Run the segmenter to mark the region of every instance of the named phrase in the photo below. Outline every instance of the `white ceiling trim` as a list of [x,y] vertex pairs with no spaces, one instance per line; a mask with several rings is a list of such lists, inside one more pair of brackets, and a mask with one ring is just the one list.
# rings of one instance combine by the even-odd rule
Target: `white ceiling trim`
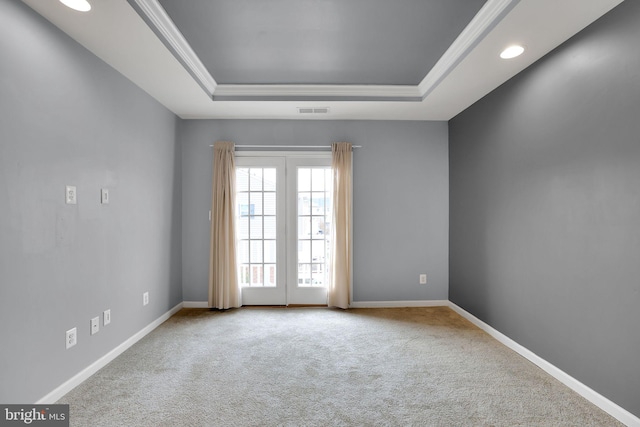
[[383,98],[387,97],[392,98],[417,98],[421,97],[417,86],[406,85],[240,85],[222,84],[217,86],[215,92],[215,96],[233,97],[284,97],[288,98],[301,97],[368,97]]
[[157,0],[127,0],[135,9],[141,12],[142,16],[165,44],[169,47],[192,75],[208,94],[211,98],[217,86],[216,82],[167,13]]
[[[428,96],[409,99],[416,92],[421,93],[417,86],[381,88],[377,86],[345,87],[333,87],[332,90],[353,90],[357,93],[379,90],[388,95],[367,97],[359,96],[344,97],[342,91],[339,96],[328,97],[324,86],[287,88],[308,91],[319,89],[324,96],[313,96],[284,99],[238,97],[215,102],[208,91],[195,78],[175,52],[144,17],[135,1],[150,0],[112,0],[95,2],[89,14],[78,14],[55,0],[21,0],[35,10],[183,119],[394,120],[448,120],[521,71],[624,0],[521,0],[511,8],[504,2],[503,17],[488,25],[486,32],[463,56],[429,92]],[[528,46],[525,54],[514,60],[507,61],[499,59],[498,54],[507,44],[518,42]],[[246,93],[245,88],[224,88],[228,85],[215,85],[213,89],[216,96],[220,93]],[[307,108],[328,107],[330,114],[299,114],[297,107]],[[410,96],[393,100],[396,89]],[[497,0],[488,0],[491,5],[499,9]]]
[[487,33],[497,25],[502,19],[520,0],[488,0],[469,23],[425,77],[418,86],[420,96],[425,97],[444,79],[459,62],[463,60],[474,47],[485,37]]

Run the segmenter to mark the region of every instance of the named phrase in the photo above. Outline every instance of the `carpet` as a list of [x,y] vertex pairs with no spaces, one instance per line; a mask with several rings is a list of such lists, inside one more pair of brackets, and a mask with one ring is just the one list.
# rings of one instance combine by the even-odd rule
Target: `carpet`
[[621,426],[619,422],[519,355],[498,342],[447,307],[337,310],[322,308],[248,308],[223,311],[183,309],[59,401],[70,405],[71,426],[468,426]]

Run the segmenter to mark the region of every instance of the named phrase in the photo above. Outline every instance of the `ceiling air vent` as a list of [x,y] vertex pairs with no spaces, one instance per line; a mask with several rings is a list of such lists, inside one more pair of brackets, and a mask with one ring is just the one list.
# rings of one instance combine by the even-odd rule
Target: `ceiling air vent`
[[310,108],[306,108],[298,107],[298,112],[301,114],[326,114],[330,111],[328,107]]

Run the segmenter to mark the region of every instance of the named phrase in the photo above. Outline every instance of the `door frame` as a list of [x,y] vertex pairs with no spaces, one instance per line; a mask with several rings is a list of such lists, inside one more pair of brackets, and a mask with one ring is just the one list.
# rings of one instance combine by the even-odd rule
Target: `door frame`
[[[297,276],[297,210],[297,174],[293,171],[289,170],[292,165],[299,166],[331,166],[331,151],[251,151],[235,151],[236,167],[247,167],[241,159],[246,159],[252,162],[257,167],[266,167],[273,166],[277,161],[273,158],[280,158],[283,163],[283,173],[278,175],[276,191],[277,207],[277,239],[279,243],[277,251],[277,283],[284,283],[284,287],[276,286],[275,288],[241,287],[241,305],[327,305],[328,287],[316,288],[305,288],[305,292],[300,293],[296,282],[290,283],[294,268]],[[303,160],[309,160],[309,164],[305,165]],[[285,175],[283,180],[280,175]],[[291,197],[295,198],[290,202]]]

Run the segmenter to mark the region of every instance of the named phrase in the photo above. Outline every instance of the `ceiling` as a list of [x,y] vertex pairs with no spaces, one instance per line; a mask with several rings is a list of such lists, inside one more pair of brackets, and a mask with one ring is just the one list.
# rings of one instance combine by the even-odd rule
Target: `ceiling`
[[159,0],[161,4],[218,84],[331,84],[354,85],[418,85],[423,78],[484,4],[486,0],[393,0],[269,0],[223,0],[209,1]]
[[[610,10],[624,0],[420,0],[239,0],[89,0],[93,9],[85,14],[69,9],[56,0],[22,0],[27,4],[182,118],[277,119],[449,120]],[[515,59],[501,60],[498,55],[507,46],[516,43],[526,46],[525,54]]]

